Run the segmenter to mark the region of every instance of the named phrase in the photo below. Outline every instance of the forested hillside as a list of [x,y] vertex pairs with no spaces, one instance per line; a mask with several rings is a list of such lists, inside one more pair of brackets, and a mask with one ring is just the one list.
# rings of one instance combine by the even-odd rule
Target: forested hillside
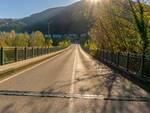
[[4,25],[0,26],[0,30],[3,31],[11,31],[12,29],[16,31],[17,32],[27,32],[31,33],[32,31],[36,31],[38,30],[44,33],[47,33],[48,31],[48,24],[49,22],[50,32],[53,33],[74,33],[79,34],[84,33],[88,31],[88,21],[83,14],[84,6],[84,2],[82,1],[80,1],[68,6],[54,8],[48,9],[42,12],[35,14],[31,15],[31,16],[16,20],[17,21],[11,21]]

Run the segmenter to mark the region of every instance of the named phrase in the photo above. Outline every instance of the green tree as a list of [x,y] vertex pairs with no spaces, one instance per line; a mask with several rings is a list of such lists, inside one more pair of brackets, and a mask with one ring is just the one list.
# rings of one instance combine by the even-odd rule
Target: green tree
[[147,51],[149,43],[148,35],[150,18],[149,20],[146,10],[146,3],[144,3],[148,0],[144,1],[146,0],[136,0],[136,4],[135,2],[134,4],[132,0],[128,0],[130,6],[131,12],[133,16],[135,24],[136,30],[137,28],[137,31],[139,34],[142,41],[142,52],[145,54]]
[[35,47],[41,46],[45,46],[45,39],[43,33],[39,31],[35,31],[37,32],[33,32],[31,35],[30,42],[30,46]]
[[92,16],[94,23],[90,31],[90,36],[99,43],[99,47],[100,47],[107,50],[116,52],[120,51],[137,52],[146,52],[149,44],[149,38],[148,40],[149,30],[149,24],[150,20],[148,11],[150,10],[150,6],[147,4],[139,0],[135,0],[134,2],[131,0],[119,0],[115,1],[111,0],[101,0],[101,3],[91,7],[99,7],[97,8],[93,8],[94,12]]
[[4,40],[5,38],[5,43],[9,46],[13,46],[14,41],[16,36],[16,32],[12,30],[11,32],[4,32],[2,33]]
[[26,33],[21,33],[17,35],[16,36],[16,37],[14,41],[13,46],[24,47],[28,46],[29,44],[29,40],[30,36]]
[[52,47],[53,43],[53,41],[50,37],[49,39],[46,39],[45,42],[46,46],[51,47]]
[[8,45],[5,43],[5,38],[4,40],[3,34],[4,33],[0,32],[0,46],[3,47]]
[[84,45],[84,47],[89,49],[92,55],[95,55],[98,48],[98,43],[97,42],[90,39],[91,40],[87,40]]
[[59,42],[59,46],[62,48],[64,48],[70,45],[71,43],[71,41],[66,39],[64,40]]

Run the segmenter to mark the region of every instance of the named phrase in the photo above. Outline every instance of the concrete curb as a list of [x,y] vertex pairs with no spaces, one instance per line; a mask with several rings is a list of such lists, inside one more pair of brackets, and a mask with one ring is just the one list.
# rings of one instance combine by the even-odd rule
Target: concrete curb
[[8,73],[13,72],[17,70],[22,69],[22,68],[36,63],[41,62],[45,60],[55,56],[69,49],[71,47],[69,46],[68,48],[61,50],[57,52],[55,52],[45,55],[29,59],[21,61],[20,61],[13,63],[1,66],[0,67],[0,76],[3,75],[4,75]]

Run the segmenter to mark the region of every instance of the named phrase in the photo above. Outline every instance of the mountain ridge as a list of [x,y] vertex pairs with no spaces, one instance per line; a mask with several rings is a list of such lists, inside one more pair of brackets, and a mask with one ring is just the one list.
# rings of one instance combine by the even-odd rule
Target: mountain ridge
[[16,21],[11,21],[6,24],[0,24],[0,30],[3,31],[9,31],[13,29],[14,30],[17,32],[28,32],[30,33],[37,30],[41,31],[46,34],[48,33],[48,24],[49,22],[50,32],[51,33],[59,34],[74,33],[79,34],[84,33],[88,31],[88,25],[87,27],[88,20],[87,18],[83,16],[82,12],[84,9],[84,3],[83,1],[79,1],[72,4],[71,5],[58,7],[47,9],[41,12],[33,14],[27,17],[15,20]]

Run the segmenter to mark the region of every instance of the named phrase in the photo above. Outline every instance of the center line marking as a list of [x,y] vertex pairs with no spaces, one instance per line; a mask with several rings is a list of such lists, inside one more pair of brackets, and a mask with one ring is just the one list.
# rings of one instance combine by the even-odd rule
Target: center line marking
[[[73,94],[74,92],[74,87],[75,75],[76,69],[77,55],[77,44],[75,47],[75,55],[74,59],[73,70],[72,74],[71,83],[70,92],[68,93]],[[68,113],[73,113],[74,109],[74,107],[73,98],[70,98],[69,101],[69,108]]]

